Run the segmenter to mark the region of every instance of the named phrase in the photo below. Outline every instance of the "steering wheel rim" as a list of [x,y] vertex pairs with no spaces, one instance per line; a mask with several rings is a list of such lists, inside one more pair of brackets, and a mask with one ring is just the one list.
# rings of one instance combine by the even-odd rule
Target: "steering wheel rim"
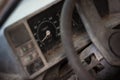
[[[66,3],[65,1],[64,7],[61,14],[61,32],[62,40],[63,44],[66,44],[64,46],[67,53],[70,53],[65,55],[67,56],[67,57],[70,63],[70,64],[75,71],[78,76],[81,80],[94,80],[93,76],[92,78],[91,76],[82,66],[82,65],[79,61],[79,57],[78,59],[77,54],[73,54],[76,53],[74,47],[73,46],[72,39],[72,35],[71,37],[72,33],[71,29],[72,23],[71,25],[72,21],[72,13],[75,6],[75,0],[66,0]],[[69,21],[66,23],[64,22]],[[64,29],[65,28],[67,29]]]
[[[91,40],[95,45],[101,52],[102,54],[108,62],[112,65],[119,66],[120,64],[120,57],[116,57],[120,55],[119,52],[120,54],[120,48],[118,47],[120,43],[116,40],[119,40],[119,36],[112,35],[118,33],[119,35],[120,33],[120,31],[118,30],[116,30],[105,27],[105,23],[104,23],[102,18],[100,16],[92,0],[83,0],[81,3],[80,0],[77,1],[80,1],[76,3],[78,3],[77,6],[78,11],[81,18],[84,24],[88,34]],[[117,43],[115,46],[114,43]],[[113,48],[116,47],[118,48]],[[112,36],[112,39],[111,37]]]
[[[97,11],[94,6],[92,2],[91,4],[91,0],[81,0],[83,2],[80,2],[80,0],[70,0],[66,0],[61,14],[61,32],[62,42],[64,46],[66,53],[66,55],[70,64],[78,76],[81,80],[95,80],[82,66],[78,57],[73,46],[72,39],[72,33],[71,29],[72,25],[72,13],[75,6],[75,2],[76,3],[77,5],[76,4],[80,17],[81,17],[84,24],[86,23],[85,28],[86,26],[86,29],[89,34],[90,38],[97,48],[101,51],[103,51],[101,52],[106,54],[104,55],[103,53],[103,55],[107,61],[111,64],[116,66],[120,65],[119,59],[120,61],[120,59],[113,54],[112,53],[110,49],[109,48],[108,42],[106,47],[106,43],[111,35],[111,34],[115,32],[114,30],[109,29],[105,27],[103,27],[100,29],[101,31],[104,30],[102,34],[101,32],[101,35],[106,35],[108,36],[104,36],[104,38],[100,36],[99,35],[98,33],[97,37],[98,35],[99,37],[96,38],[96,35],[97,34],[93,33],[91,35],[91,32],[96,29],[97,30],[98,30],[95,26],[94,24],[94,28],[96,28],[92,30],[90,24],[92,23],[92,27],[94,22],[88,23],[89,21],[86,20],[89,18],[93,15],[94,16],[93,18],[95,23],[97,23],[96,25],[100,24],[99,25],[99,28],[101,24],[101,26],[105,26],[105,25],[102,21],[100,17],[97,12]],[[88,11],[84,11],[86,8],[86,2],[88,6],[89,5],[93,7],[91,8],[91,7],[87,9],[89,11],[87,12]],[[103,38],[105,42],[104,41],[105,45],[101,45],[101,42]],[[92,8],[94,11],[90,13],[90,16],[88,12],[91,10]],[[99,18],[97,19],[99,20],[94,20],[96,19],[95,17]],[[95,15],[91,14],[94,13],[95,13]],[[82,10],[82,8],[83,8],[85,9]],[[110,55],[108,54],[109,52],[110,54]],[[100,39],[101,41],[98,40]],[[78,2],[77,3],[76,2],[77,1]],[[83,15],[85,14],[86,14],[86,15]],[[87,15],[87,19],[86,16]],[[99,22],[101,23],[98,23]],[[114,58],[111,58],[112,57]]]

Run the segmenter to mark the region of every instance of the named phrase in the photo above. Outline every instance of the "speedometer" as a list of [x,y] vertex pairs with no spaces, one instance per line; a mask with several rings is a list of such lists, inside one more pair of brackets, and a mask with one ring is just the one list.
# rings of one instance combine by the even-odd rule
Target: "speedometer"
[[40,43],[40,45],[38,46],[42,47],[43,52],[44,51],[47,51],[48,49],[52,47],[52,46],[55,42],[57,38],[57,34],[56,36],[57,33],[55,25],[51,22],[49,21],[45,21],[41,22],[38,26],[37,35],[38,40]]

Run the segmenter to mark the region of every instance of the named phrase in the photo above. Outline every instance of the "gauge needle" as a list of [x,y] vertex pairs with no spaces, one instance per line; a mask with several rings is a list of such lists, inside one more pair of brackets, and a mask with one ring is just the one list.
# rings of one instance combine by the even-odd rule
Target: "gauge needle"
[[50,36],[51,32],[48,30],[47,29],[45,37],[43,38],[42,42],[47,39],[48,36]]

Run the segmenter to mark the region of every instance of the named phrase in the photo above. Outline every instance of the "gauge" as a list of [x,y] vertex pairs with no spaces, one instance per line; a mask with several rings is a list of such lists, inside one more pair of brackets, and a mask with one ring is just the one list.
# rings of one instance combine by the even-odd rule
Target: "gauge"
[[48,21],[46,21],[42,22],[38,27],[37,34],[38,39],[40,43],[40,45],[39,46],[43,48],[40,48],[44,51],[46,51],[50,49],[51,47],[52,49],[53,44],[56,42],[57,36],[56,28],[54,24],[52,22]]

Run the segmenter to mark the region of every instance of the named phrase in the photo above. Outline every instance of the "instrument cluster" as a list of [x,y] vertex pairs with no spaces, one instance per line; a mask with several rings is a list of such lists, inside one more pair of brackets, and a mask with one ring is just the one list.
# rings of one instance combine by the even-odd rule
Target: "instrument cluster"
[[[64,59],[65,59],[64,50],[61,43],[60,30],[60,17],[61,11],[64,1],[64,0],[60,1],[57,1],[53,3],[47,7],[45,7],[45,9],[41,11],[41,10],[34,13],[11,25],[11,26],[6,29],[5,34],[7,38],[7,40],[12,48],[12,50],[14,53],[8,55],[12,55],[14,54],[15,57],[13,58],[16,59],[17,57],[17,60],[21,66],[18,67],[22,69],[21,72],[27,74],[23,76],[27,76],[30,79],[32,79],[39,75],[47,70],[60,62]],[[72,20],[73,26],[73,39],[75,43],[75,47],[76,49],[80,49],[87,45],[90,42],[87,36],[86,35],[84,28],[76,9],[75,9],[73,13],[73,22]],[[79,45],[80,44],[82,45]]]

